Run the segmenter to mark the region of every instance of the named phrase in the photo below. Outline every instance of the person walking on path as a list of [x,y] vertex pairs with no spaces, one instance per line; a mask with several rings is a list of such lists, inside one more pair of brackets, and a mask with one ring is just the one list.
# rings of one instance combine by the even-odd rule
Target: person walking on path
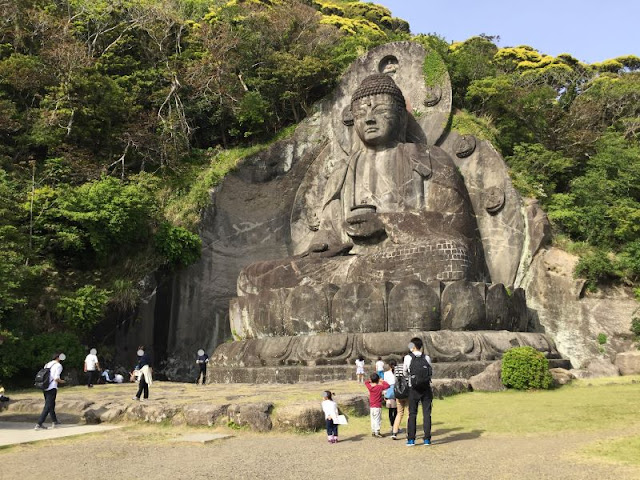
[[364,358],[361,354],[355,361],[356,369],[356,375],[358,383],[364,383],[365,366],[365,362]]
[[203,349],[199,349],[197,353],[196,364],[198,365],[199,369],[198,375],[196,379],[196,386],[199,382],[201,376],[202,379],[202,385],[205,385],[206,381],[207,371],[207,365],[209,361],[209,357],[208,356]]
[[330,444],[338,443],[338,424],[336,423],[339,413],[337,404],[333,400],[331,391],[323,391],[323,397],[322,408],[325,416],[327,433],[327,439]]
[[388,363],[389,368],[384,373],[383,380],[389,384],[389,388],[385,390],[384,395],[388,412],[392,436],[394,431],[393,429],[398,410],[397,407],[397,402],[395,396],[394,388],[396,381],[394,370],[397,365],[395,360],[391,359]]
[[408,400],[409,408],[409,412],[407,432],[407,446],[414,446],[416,435],[416,425],[418,405],[422,404],[423,415],[424,445],[431,445],[431,414],[433,395],[431,385],[432,370],[430,357],[422,351],[423,343],[419,337],[413,337],[408,345],[410,352],[404,357],[403,368],[404,373],[409,377],[409,395]]
[[44,396],[45,404],[41,414],[35,426],[35,430],[44,430],[48,428],[43,425],[48,415],[52,421],[51,428],[55,428],[60,423],[57,418],[55,410],[58,385],[66,383],[61,377],[63,369],[61,362],[65,360],[66,356],[62,353],[55,353],[51,361],[44,365],[44,369],[49,369],[49,378],[48,385],[44,387]]
[[383,396],[383,391],[389,388],[389,384],[383,380],[381,381],[377,373],[372,373],[370,379],[365,382],[365,384],[369,392],[370,414],[372,436],[379,438],[383,437],[380,433],[381,425],[381,415]]
[[138,362],[132,375],[138,378],[139,384],[138,392],[134,398],[132,399],[141,401],[148,400],[149,396],[149,387],[152,383],[152,374],[150,357],[146,354],[144,346],[140,346],[137,352],[138,358]]
[[[396,414],[392,429],[392,439],[397,440],[402,422],[408,403],[408,398],[401,398],[397,395],[395,395],[396,405]],[[404,365],[396,365],[393,360],[388,363],[394,365],[393,370],[396,384],[400,381],[407,381],[404,372]],[[394,385],[394,392],[395,390],[395,383]]]
[[87,387],[92,388],[94,383],[98,380],[98,374],[100,367],[97,355],[97,350],[94,348],[92,348],[89,353],[86,357],[84,361],[84,371],[87,377]]

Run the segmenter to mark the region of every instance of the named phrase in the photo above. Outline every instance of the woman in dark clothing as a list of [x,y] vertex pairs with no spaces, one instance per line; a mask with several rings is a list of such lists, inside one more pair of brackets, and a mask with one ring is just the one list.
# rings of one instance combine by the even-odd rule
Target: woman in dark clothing
[[149,398],[149,383],[151,382],[146,380],[151,378],[151,361],[149,355],[146,354],[144,346],[139,346],[137,351],[138,357],[138,361],[132,374],[132,376],[137,376],[139,379],[139,386],[137,394],[133,399],[142,401],[141,397],[142,395],[145,400]]

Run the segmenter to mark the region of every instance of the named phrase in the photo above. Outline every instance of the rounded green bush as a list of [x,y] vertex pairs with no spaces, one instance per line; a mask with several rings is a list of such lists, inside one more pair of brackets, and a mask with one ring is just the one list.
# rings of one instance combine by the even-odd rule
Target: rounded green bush
[[502,382],[506,387],[520,390],[537,389],[548,389],[552,386],[553,380],[548,368],[548,361],[543,354],[532,347],[528,346],[516,347],[509,350],[503,355],[502,362],[502,369],[501,378]]

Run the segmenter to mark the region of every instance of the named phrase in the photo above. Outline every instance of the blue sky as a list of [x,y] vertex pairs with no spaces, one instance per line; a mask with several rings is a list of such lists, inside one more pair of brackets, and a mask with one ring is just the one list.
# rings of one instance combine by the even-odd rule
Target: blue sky
[[497,35],[501,37],[498,46],[502,47],[522,45],[529,45],[544,53],[555,56],[562,53],[569,53],[581,61],[592,63],[627,54],[640,55],[640,0],[435,0],[375,0],[371,2],[383,5],[390,9],[394,16],[404,19],[410,23],[412,33],[437,33],[450,42],[464,40],[477,34]]

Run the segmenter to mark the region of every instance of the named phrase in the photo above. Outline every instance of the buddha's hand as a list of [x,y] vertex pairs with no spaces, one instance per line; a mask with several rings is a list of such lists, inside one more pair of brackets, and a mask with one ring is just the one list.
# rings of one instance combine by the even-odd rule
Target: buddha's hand
[[372,212],[363,213],[354,215],[347,218],[345,224],[345,231],[351,238],[358,239],[370,239],[381,236],[385,233],[385,226],[376,213]]

